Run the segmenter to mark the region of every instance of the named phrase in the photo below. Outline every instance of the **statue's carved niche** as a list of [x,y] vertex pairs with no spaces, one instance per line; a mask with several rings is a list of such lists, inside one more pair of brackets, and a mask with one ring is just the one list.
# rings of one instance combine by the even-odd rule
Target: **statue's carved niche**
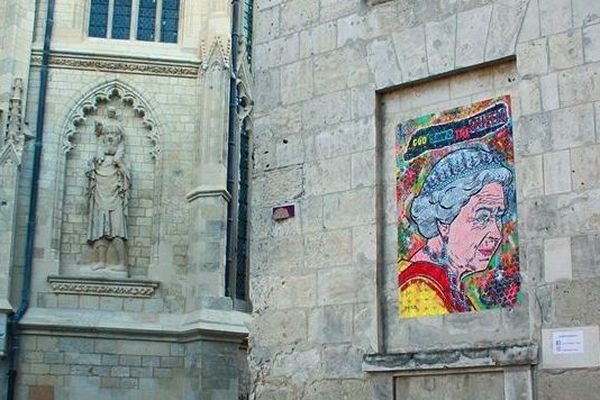
[[156,209],[160,203],[160,170],[157,165],[157,158],[160,154],[159,138],[154,124],[147,114],[148,110],[124,88],[114,84],[83,104],[80,116],[73,117],[73,128],[65,131],[62,145],[65,156],[64,190],[62,196],[62,208],[59,233],[61,274],[115,277],[147,277],[150,265],[156,262],[153,256],[158,239],[158,219]]

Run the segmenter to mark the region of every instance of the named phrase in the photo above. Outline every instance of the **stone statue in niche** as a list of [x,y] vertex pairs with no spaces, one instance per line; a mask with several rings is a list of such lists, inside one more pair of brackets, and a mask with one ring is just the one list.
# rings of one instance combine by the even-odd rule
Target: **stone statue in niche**
[[130,175],[124,159],[124,144],[123,129],[117,119],[116,110],[111,107],[108,111],[108,121],[95,123],[95,133],[98,140],[97,155],[90,160],[86,175],[88,179],[88,194],[89,215],[87,239],[93,250],[92,263],[84,267],[82,271],[96,275],[122,277],[128,277],[126,242],[128,238],[127,229],[127,214],[131,185]]

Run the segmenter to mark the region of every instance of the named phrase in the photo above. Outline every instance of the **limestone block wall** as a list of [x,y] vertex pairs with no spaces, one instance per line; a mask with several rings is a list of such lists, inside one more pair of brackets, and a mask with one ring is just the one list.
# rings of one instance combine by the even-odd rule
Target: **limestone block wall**
[[[191,174],[193,170],[193,149],[190,145],[195,131],[195,119],[193,111],[197,106],[196,90],[189,90],[189,78],[156,77],[150,81],[146,76],[126,74],[106,74],[84,71],[51,69],[47,96],[48,110],[40,186],[40,203],[49,206],[40,209],[36,247],[40,249],[35,261],[38,266],[34,287],[34,293],[47,291],[46,276],[60,274],[62,267],[68,274],[88,246],[85,242],[87,222],[87,204],[85,198],[86,166],[89,150],[84,142],[94,138],[91,126],[95,115],[89,117],[72,139],[75,147],[65,155],[63,145],[67,117],[79,101],[95,88],[108,82],[117,81],[136,89],[153,108],[151,117],[157,121],[156,131],[162,135],[160,157],[155,161],[151,158],[152,143],[145,137],[146,131],[142,126],[140,118],[131,116],[131,107],[125,106],[120,111],[131,118],[124,127],[126,139],[126,158],[132,163],[133,181],[131,212],[128,220],[131,224],[132,251],[130,255],[132,276],[154,279],[164,282],[163,289],[170,293],[172,311],[185,311],[185,294],[190,288],[178,281],[178,269],[185,269],[189,226],[187,222],[190,210],[185,196],[191,187]],[[35,120],[37,68],[33,68],[30,97],[29,120]],[[64,188],[56,187],[56,183],[61,181],[60,173],[65,173]],[[65,161],[65,169],[61,170],[57,167],[62,156]],[[145,216],[146,211],[157,214],[157,221],[154,225],[154,216]],[[65,194],[61,202],[56,196],[63,189]],[[156,236],[152,231],[154,227],[161,229]],[[127,143],[127,137],[136,138]],[[163,180],[155,178],[160,173]],[[155,197],[163,192],[165,197]],[[100,111],[105,108],[101,103]]]
[[[0,48],[3,52],[0,56],[0,88],[1,86],[0,98],[2,102],[8,101],[13,83],[15,78],[19,78],[24,79],[26,84],[29,66],[29,56],[33,31],[33,24],[35,9],[32,2],[4,1],[0,5],[0,10],[2,14],[2,24],[3,28],[0,34]],[[3,104],[2,108],[6,113],[7,109]]]
[[[600,93],[596,90],[600,12],[596,1],[584,0],[382,1],[257,0],[255,55],[256,92],[252,225],[251,295],[254,307],[250,359],[257,399],[393,398],[391,393],[416,395],[419,384],[431,388],[460,387],[462,381],[441,375],[425,383],[416,378],[393,378],[400,373],[366,373],[363,358],[367,353],[415,353],[523,342],[540,344],[540,355],[525,361],[530,367],[502,366],[503,374],[472,379],[497,386],[493,395],[500,399],[595,398],[593,381],[598,378],[598,368],[570,369],[568,363],[543,358],[543,336],[553,329],[577,330],[600,324],[595,301],[599,279],[597,250],[600,231],[596,202],[599,136],[595,121]],[[502,94],[510,94],[513,100],[516,173],[523,301],[514,309],[405,321],[397,319],[395,216],[393,161],[394,126],[405,118],[446,109]],[[277,223],[272,218],[272,206],[294,204],[297,216]],[[598,337],[592,334],[586,350],[598,364]],[[461,391],[481,398],[480,385],[465,386]]]
[[178,343],[133,339],[110,339],[62,336],[28,336],[24,342],[20,360],[21,370],[17,398],[35,400],[51,398],[69,400],[85,398],[101,400],[109,397],[127,399],[167,398],[182,399],[204,396],[211,398],[237,398],[238,389],[237,368],[238,345],[234,343],[214,342]]
[[[230,45],[230,4],[226,2],[202,2],[182,0],[178,44],[92,38],[86,37],[90,1],[57,0],[50,57],[34,251],[31,305],[20,324],[23,340],[18,369],[17,399],[144,398],[235,398],[247,392],[245,350],[247,314],[232,310],[232,300],[224,296],[227,193],[225,189]],[[88,161],[97,151],[94,123],[107,118],[109,106],[115,108],[124,133],[125,162],[130,166],[132,187],[127,220],[129,277],[83,276],[79,273],[90,249],[86,239],[88,208],[86,194]],[[27,16],[31,35],[18,61],[25,61],[24,98],[26,106],[24,119],[35,134],[39,100],[41,56],[47,1],[26,2],[32,9],[17,9],[14,14]],[[11,233],[15,238],[11,303],[18,307],[32,182],[33,140],[25,144],[16,198],[17,225]],[[0,32],[3,44],[14,29]],[[0,369],[5,372],[7,363],[3,358]],[[0,390],[5,390],[5,380],[0,380]]]

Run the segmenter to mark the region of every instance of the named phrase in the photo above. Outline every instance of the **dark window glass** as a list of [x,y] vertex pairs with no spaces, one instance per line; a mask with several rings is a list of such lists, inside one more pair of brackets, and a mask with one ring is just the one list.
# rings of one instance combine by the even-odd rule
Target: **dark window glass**
[[137,39],[145,41],[154,41],[155,35],[156,4],[156,0],[140,0],[137,34]]
[[132,4],[131,0],[115,0],[114,4],[114,8],[112,26],[112,33],[111,37],[115,39],[129,39],[130,35],[131,10]]
[[162,15],[161,22],[162,20],[161,33],[161,42],[176,43],[178,34],[179,6],[179,0],[163,0],[162,7]]
[[88,35],[91,37],[98,37],[105,38],[107,35],[108,13],[109,4],[109,0],[92,0],[91,3],[89,27]]
[[249,168],[250,162],[249,135],[250,133],[247,126],[247,119],[243,120],[240,138],[239,176],[238,209],[237,246],[236,285],[236,298],[242,300],[247,299],[246,284],[247,286],[248,239],[247,235],[248,229],[248,211],[249,189]]

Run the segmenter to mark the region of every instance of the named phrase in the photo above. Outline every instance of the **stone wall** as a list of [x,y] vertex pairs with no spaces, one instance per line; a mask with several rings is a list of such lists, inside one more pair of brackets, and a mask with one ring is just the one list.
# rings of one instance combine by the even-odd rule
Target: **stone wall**
[[[600,14],[597,2],[589,0],[377,1],[257,0],[255,60],[256,65],[255,160],[253,181],[251,295],[254,307],[250,360],[257,399],[392,398],[394,380],[397,393],[412,393],[418,387],[438,387],[461,387],[472,398],[482,397],[480,386],[449,378],[434,368],[433,379],[410,378],[428,366],[406,367],[397,359],[386,359],[372,369],[362,358],[369,353],[397,353],[426,360],[441,368],[455,368],[473,382],[490,382],[500,399],[566,398],[577,392],[577,398],[593,399],[598,369],[569,370],[570,362],[536,357],[522,361],[528,366],[499,365],[505,379],[492,375],[476,378],[466,364],[449,365],[439,353],[449,349],[485,348],[494,344],[524,343],[532,351],[553,328],[582,330],[600,323],[594,301],[598,278],[598,213],[596,202],[599,136],[594,123],[600,94],[596,89]],[[397,320],[397,296],[393,158],[394,126],[404,118],[443,110],[501,94],[511,94],[513,101],[523,303],[514,309],[405,321]],[[274,222],[271,207],[292,203],[296,208],[295,218]],[[597,333],[586,351],[599,364]],[[393,380],[394,373],[409,377]],[[474,365],[486,366],[485,357]]]
[[[46,291],[45,276],[63,273],[72,274],[89,246],[85,242],[88,222],[87,203],[85,196],[87,157],[95,151],[84,143],[93,137],[94,112],[70,139],[75,147],[65,154],[63,141],[68,127],[67,119],[80,100],[86,98],[95,88],[111,82],[118,82],[135,89],[152,108],[149,112],[156,122],[156,130],[161,137],[161,155],[154,161],[151,155],[152,142],[146,138],[147,131],[143,126],[143,119],[133,115],[131,107],[124,105],[119,109],[129,121],[125,121],[129,126],[124,126],[126,141],[125,154],[132,166],[132,193],[129,216],[131,243],[131,275],[158,280],[164,283],[163,287],[178,304],[175,310],[185,310],[186,291],[193,290],[177,278],[176,270],[185,271],[189,226],[186,222],[191,212],[185,196],[192,187],[191,182],[193,169],[194,149],[186,144],[192,142],[195,130],[194,111],[198,105],[195,90],[189,90],[190,79],[186,78],[153,77],[151,81],[145,76],[51,69],[47,100],[49,108],[40,183],[40,204],[49,205],[37,211],[40,218],[35,246],[40,249],[36,256],[39,277],[34,280],[34,298],[38,291]],[[32,89],[29,95],[29,121],[35,120],[37,95],[35,87],[39,69],[32,68]],[[136,141],[127,142],[127,137],[134,137]],[[146,212],[157,214],[146,217]],[[64,169],[59,168],[62,161],[65,165]],[[76,226],[70,221],[79,221]],[[100,104],[100,112],[105,106]],[[144,164],[149,166],[142,170]]]
[[[26,141],[19,175],[12,189],[0,193],[15,205],[15,227],[0,226],[2,237],[14,238],[14,246],[4,246],[13,252],[14,262],[0,265],[0,277],[12,273],[13,280],[0,287],[0,318],[20,304],[21,281],[28,226],[35,226],[31,304],[20,324],[23,340],[18,368],[17,399],[22,400],[108,398],[231,399],[248,392],[245,359],[248,314],[234,310],[234,302],[225,295],[226,211],[230,197],[226,189],[226,171],[231,9],[229,2],[180,1],[179,40],[176,44],[130,40],[115,40],[87,37],[90,1],[56,0],[47,89],[36,225],[28,222],[33,172],[33,140]],[[88,160],[97,153],[94,122],[108,118],[108,107],[114,107],[124,132],[125,162],[130,165],[132,187],[128,211],[128,276],[85,275],[90,247],[87,242],[88,202],[86,195]],[[0,10],[13,10],[2,15],[22,18],[0,30],[0,46],[23,39],[28,44],[5,61],[2,46],[2,68],[23,74],[23,119],[35,137],[37,130],[41,65],[47,1],[0,2]],[[14,76],[6,79],[1,70],[0,109],[13,92]],[[14,39],[24,25],[30,34]],[[0,360],[0,370],[6,371],[7,359]],[[0,379],[0,392],[5,389],[5,379]]]
[[61,336],[26,336],[21,355],[18,398],[35,400],[48,399],[105,399],[110,397],[133,399],[162,398],[193,398],[201,395],[210,398],[220,398],[235,399],[238,391],[237,351],[239,345],[232,343],[206,342],[186,343],[172,343],[140,338],[122,339],[110,339]]

